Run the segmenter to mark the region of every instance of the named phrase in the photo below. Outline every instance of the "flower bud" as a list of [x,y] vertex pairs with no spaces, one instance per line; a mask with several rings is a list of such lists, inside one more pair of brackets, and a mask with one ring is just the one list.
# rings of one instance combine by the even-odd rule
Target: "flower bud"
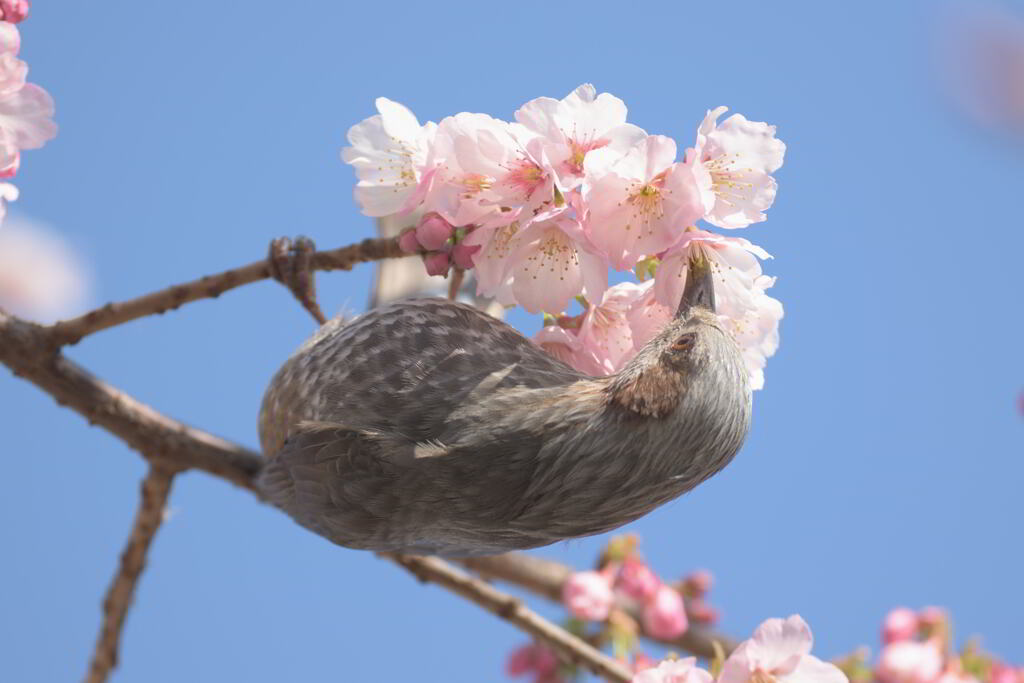
[[409,253],[418,253],[422,249],[416,237],[416,231],[414,228],[410,228],[401,234],[398,241],[399,248],[404,252]]
[[654,572],[641,560],[634,558],[627,558],[623,564],[619,572],[616,588],[635,600],[645,602],[652,598],[662,583]]
[[688,627],[688,622],[682,597],[676,590],[666,585],[661,585],[655,593],[653,597],[644,607],[642,617],[644,628],[647,633],[657,638],[670,639],[681,635]]
[[427,254],[424,258],[424,263],[428,274],[433,276],[438,275],[443,276],[447,274],[449,269],[450,263],[448,254],[441,252]]
[[601,573],[594,571],[574,572],[563,585],[562,600],[566,607],[573,616],[586,620],[602,621],[607,618],[614,599],[610,581]]
[[16,24],[24,20],[28,16],[30,8],[30,4],[29,0],[0,0],[0,19],[11,24]]
[[472,269],[474,265],[472,257],[476,253],[481,249],[481,245],[471,245],[458,244],[452,249],[451,256],[453,261],[457,267],[466,270]]
[[705,596],[710,590],[713,584],[713,576],[709,570],[699,569],[684,577],[682,591],[687,597],[700,598]]
[[880,654],[875,673],[877,679],[883,683],[928,683],[938,677],[943,667],[942,655],[937,644],[933,641],[921,642],[907,640],[892,643],[886,646]]
[[434,213],[428,213],[421,220],[416,229],[416,238],[423,247],[430,251],[442,249],[454,233],[454,227],[438,214]]

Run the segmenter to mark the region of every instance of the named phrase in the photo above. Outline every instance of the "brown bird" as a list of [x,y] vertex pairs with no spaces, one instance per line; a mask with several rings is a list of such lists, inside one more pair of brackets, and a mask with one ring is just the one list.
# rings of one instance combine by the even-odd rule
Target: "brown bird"
[[513,328],[471,306],[440,299],[410,299],[387,304],[348,322],[330,320],[284,364],[270,383],[260,411],[260,439],[267,462],[258,482],[263,495],[302,525],[342,546],[382,551],[460,556],[500,553],[608,531],[633,520],[698,485],[730,462],[746,438],[751,414],[751,394],[740,349],[715,318],[712,265],[700,255],[690,262],[684,295],[675,318],[617,374],[598,378],[584,375],[541,350]]

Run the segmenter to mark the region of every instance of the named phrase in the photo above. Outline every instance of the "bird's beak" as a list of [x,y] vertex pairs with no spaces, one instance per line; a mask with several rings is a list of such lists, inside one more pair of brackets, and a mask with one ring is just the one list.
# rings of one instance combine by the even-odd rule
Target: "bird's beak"
[[695,250],[688,263],[687,276],[683,295],[675,316],[679,319],[689,314],[692,308],[697,307],[703,308],[711,312],[715,312],[715,302],[712,267],[709,258],[698,250]]

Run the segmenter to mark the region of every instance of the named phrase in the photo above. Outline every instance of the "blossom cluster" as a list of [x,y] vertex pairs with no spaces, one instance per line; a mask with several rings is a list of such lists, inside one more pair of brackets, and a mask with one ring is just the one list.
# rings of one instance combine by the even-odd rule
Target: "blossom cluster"
[[[24,1],[0,0],[0,61],[0,178],[7,179],[15,176],[20,166],[21,150],[39,148],[56,135],[56,126],[53,121],[54,103],[49,94],[40,86],[26,81],[28,65],[17,57],[21,44],[20,32],[14,23],[24,19],[28,11],[28,3]],[[5,213],[5,201],[15,200],[19,194],[17,188],[9,183],[0,183],[0,221]]]
[[[342,158],[356,170],[355,198],[367,216],[419,215],[418,225],[401,236],[403,249],[422,254],[430,274],[445,274],[451,266],[474,271],[479,294],[547,316],[548,323],[534,341],[575,367],[594,376],[615,373],[674,315],[681,298],[690,256],[704,255],[715,269],[717,310],[724,329],[733,334],[742,348],[754,388],[762,387],[765,359],[777,349],[782,305],[765,293],[775,281],[762,273],[759,260],[770,256],[749,241],[699,228],[699,221],[730,231],[762,221],[777,194],[773,174],[782,164],[785,147],[772,126],[734,114],[720,123],[725,107],[710,110],[697,128],[693,145],[680,153],[673,138],[651,134],[628,122],[623,101],[586,83],[560,100],[542,97],[523,104],[511,123],[478,113],[462,113],[422,125],[406,107],[385,98],[377,98],[377,114],[350,128]],[[634,271],[639,281],[609,286],[609,269]],[[574,300],[583,304],[581,315],[567,315]]]
[[860,651],[838,662],[854,683],[1024,683],[1024,667],[1011,665],[990,654],[982,652],[974,641],[970,641],[957,653],[952,646],[952,625],[945,611],[936,607],[927,607],[915,612],[905,606],[889,611],[884,620],[881,633],[883,646],[873,666],[868,663],[867,652]]

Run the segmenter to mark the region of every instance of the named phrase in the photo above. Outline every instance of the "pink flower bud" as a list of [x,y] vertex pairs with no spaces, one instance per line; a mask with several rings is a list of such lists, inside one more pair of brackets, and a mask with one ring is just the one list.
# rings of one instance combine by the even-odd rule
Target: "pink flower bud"
[[682,597],[675,589],[662,584],[657,590],[652,598],[643,608],[642,619],[645,631],[654,637],[668,639],[674,638],[685,632],[688,627],[688,622]]
[[935,641],[921,642],[906,640],[888,644],[880,653],[875,673],[878,680],[884,683],[929,683],[937,678],[941,672],[943,664],[941,651]]
[[596,571],[574,572],[563,585],[562,596],[563,602],[573,616],[586,620],[602,621],[607,618],[614,600],[611,584],[607,577]]
[[885,644],[912,639],[918,631],[918,617],[911,609],[900,607],[890,611],[884,619],[882,638]]
[[660,579],[643,561],[635,558],[628,558],[623,564],[619,572],[616,588],[635,600],[645,602],[652,598],[661,584]]
[[438,275],[445,276],[448,272],[450,263],[448,254],[441,252],[429,253],[424,258],[424,262],[428,275]]
[[946,622],[946,613],[942,608],[934,606],[929,606],[924,608],[919,612],[918,617],[920,625],[932,628],[938,627]]
[[421,251],[421,247],[416,237],[416,229],[408,229],[401,234],[398,241],[399,248],[404,252],[409,253],[417,253]]
[[690,597],[699,598],[705,595],[710,591],[713,584],[713,576],[711,572],[707,570],[701,569],[696,570],[685,577],[683,581],[683,588],[684,594]]
[[451,254],[452,259],[456,266],[465,270],[473,269],[474,265],[472,257],[481,249],[480,245],[471,245],[458,244],[453,249]]
[[1020,676],[1018,679],[1018,672],[1014,668],[1003,663],[996,661],[991,664],[988,676],[988,683],[1018,683],[1024,680],[1024,669],[1020,669]]
[[694,621],[708,625],[716,623],[719,618],[719,611],[714,607],[706,603],[700,599],[694,599],[689,601],[689,615]]
[[30,4],[29,0],[0,0],[0,19],[9,23],[16,24],[22,21],[28,16],[30,8]]
[[529,673],[537,673],[537,680],[542,680],[546,677],[554,676],[558,669],[558,660],[552,651],[546,647],[537,643],[532,643],[521,647],[511,653],[506,662],[506,673],[510,676],[517,676]]
[[452,236],[455,228],[437,213],[428,213],[421,220],[416,229],[416,238],[425,249],[432,251],[441,249]]

